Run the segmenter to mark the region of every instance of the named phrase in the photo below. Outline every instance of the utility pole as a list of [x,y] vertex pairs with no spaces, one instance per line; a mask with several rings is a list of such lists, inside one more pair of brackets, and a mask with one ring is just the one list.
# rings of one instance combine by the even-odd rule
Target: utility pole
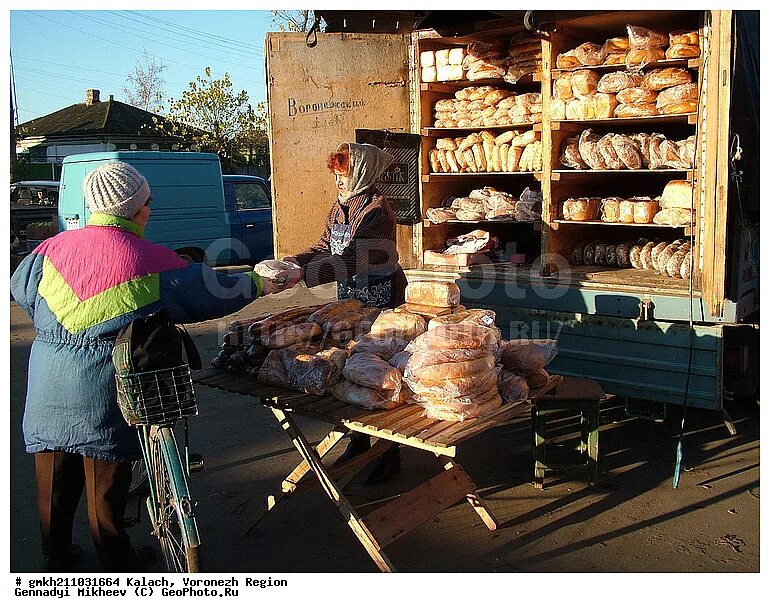
[[10,182],[15,182],[17,179],[17,170],[18,172],[16,153],[16,122],[15,101],[14,90],[15,92],[14,82],[13,65],[12,54],[11,58],[10,101]]

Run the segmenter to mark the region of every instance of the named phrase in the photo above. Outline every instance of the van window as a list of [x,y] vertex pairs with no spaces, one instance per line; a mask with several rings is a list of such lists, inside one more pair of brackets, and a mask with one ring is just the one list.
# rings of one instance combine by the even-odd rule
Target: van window
[[261,184],[253,183],[233,183],[236,199],[236,205],[239,210],[267,209],[271,208],[270,199],[265,189]]

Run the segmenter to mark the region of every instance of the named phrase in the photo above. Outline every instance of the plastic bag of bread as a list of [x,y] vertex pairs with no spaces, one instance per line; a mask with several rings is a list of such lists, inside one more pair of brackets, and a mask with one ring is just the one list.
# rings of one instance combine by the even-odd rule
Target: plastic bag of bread
[[626,105],[643,104],[654,103],[657,99],[657,92],[639,87],[632,87],[630,88],[626,88],[618,92],[616,96],[618,103]]
[[566,119],[566,104],[565,100],[553,98],[550,103],[550,113],[551,119],[557,121]]
[[626,64],[627,58],[627,52],[621,52],[617,53],[608,53],[603,64],[608,65],[622,65]]
[[571,120],[585,120],[587,117],[587,99],[573,98],[566,102],[565,111],[566,119]]
[[658,110],[655,104],[651,103],[645,104],[619,104],[615,110],[615,116],[619,118],[638,117],[644,117],[658,114]]
[[445,223],[450,220],[456,219],[456,215],[453,209],[449,208],[431,208],[426,210],[426,216],[429,221],[435,224]]
[[442,307],[453,307],[458,305],[460,301],[460,291],[458,286],[454,282],[440,281],[413,281],[406,286],[406,303],[423,304]]
[[695,166],[696,148],[697,140],[695,134],[685,139],[677,142],[679,149],[679,155],[681,160],[687,164],[687,168],[692,168]]
[[580,155],[577,137],[572,137],[564,140],[562,144],[563,149],[560,159],[561,164],[566,167],[580,170],[584,170],[589,168]]
[[528,397],[530,391],[525,379],[521,376],[509,371],[502,369],[498,376],[498,391],[503,401],[507,403],[525,401]]
[[548,373],[544,370],[542,370],[537,372],[527,375],[525,379],[528,386],[530,390],[535,390],[544,386],[548,383],[549,377]]
[[625,166],[618,155],[613,145],[613,134],[607,134],[599,139],[598,143],[599,147],[599,152],[603,159],[608,169],[617,170],[624,169]]
[[624,166],[629,169],[636,170],[641,169],[643,165],[642,157],[637,143],[628,136],[620,134],[614,134],[611,139],[613,148],[615,152]]
[[642,86],[643,88],[658,91],[663,90],[667,88],[692,82],[692,76],[688,70],[678,67],[666,67],[668,68],[655,69],[648,72],[644,75]]
[[695,58],[700,55],[700,49],[699,45],[676,44],[671,46],[667,49],[665,54],[667,59],[676,59]]
[[305,353],[297,353],[291,356],[291,348],[280,350],[288,353],[284,359],[288,359],[287,370],[290,386],[305,393],[322,396],[326,394],[329,389],[338,382],[340,373],[335,362],[319,354],[312,355]]
[[589,97],[591,112],[589,114],[590,118],[599,119],[610,118],[614,116],[614,112],[617,106],[617,100],[615,94],[603,93],[597,93]]
[[694,211],[691,209],[677,208],[667,208],[659,211],[653,219],[653,223],[666,226],[683,227],[689,227],[694,221]]
[[372,325],[368,335],[375,337],[382,337],[395,336],[407,340],[412,340],[427,330],[427,324],[424,318],[419,315],[408,312],[395,312],[392,310],[384,310],[378,316]]
[[681,159],[679,152],[679,146],[677,142],[668,140],[666,140],[661,143],[659,151],[662,161],[662,166],[666,168],[681,169],[687,169],[689,166],[687,162]]
[[604,51],[609,54],[612,53],[624,53],[630,49],[630,40],[626,37],[615,37],[606,40],[604,44]]
[[435,66],[425,66],[421,68],[421,79],[423,82],[430,83],[437,81],[437,71]]
[[643,198],[633,198],[631,199],[634,203],[634,223],[643,224],[653,223],[654,218],[659,209],[659,205],[657,201],[653,199]]
[[282,260],[268,259],[260,262],[254,267],[254,271],[263,278],[274,279],[278,277],[280,273],[290,270],[295,270],[301,267],[295,263]]
[[667,139],[663,134],[654,133],[650,136],[648,153],[649,161],[648,167],[652,170],[662,168],[663,164],[663,160],[660,151],[661,144]]
[[606,170],[607,166],[599,150],[599,143],[600,137],[594,133],[590,128],[582,132],[579,138],[578,147],[580,155],[584,162],[593,170]]
[[[407,364],[404,375],[407,380],[423,385],[435,385],[440,384],[442,388],[450,390],[453,395],[464,393],[465,388],[458,392],[455,388],[458,380],[476,378],[479,382],[483,381],[495,366],[495,356],[490,353],[485,353],[479,358],[462,361],[451,361],[434,364],[424,365],[423,353],[414,353]],[[414,386],[410,385],[411,389],[417,394],[421,391]]]
[[397,395],[400,391],[402,383],[401,372],[376,355],[365,353],[355,353],[346,360],[342,373],[343,377],[352,382],[365,387],[389,391]]
[[264,332],[260,338],[263,345],[271,349],[277,349],[305,341],[309,340],[320,335],[322,331],[321,327],[315,323],[300,323],[302,324],[291,325],[280,328]]
[[638,49],[664,47],[669,44],[669,35],[665,33],[649,29],[642,26],[626,25],[630,47],[633,49]]
[[360,353],[370,353],[378,356],[387,361],[395,354],[405,349],[409,341],[394,336],[386,337],[373,337],[365,334],[357,337],[348,343],[346,348],[351,354]]
[[665,59],[665,51],[661,48],[648,48],[646,49],[633,49],[629,50],[626,56],[626,66],[630,69],[638,69],[655,62]]
[[469,309],[462,312],[435,317],[428,322],[428,331],[439,326],[452,324],[467,321],[490,327],[494,326],[496,316],[495,312],[487,309]]
[[599,74],[592,70],[577,70],[572,73],[571,78],[572,91],[575,98],[585,98],[595,93],[599,80]]
[[501,334],[498,329],[480,325],[472,322],[461,322],[457,323],[439,326],[412,340],[406,348],[412,353],[449,349],[483,349],[487,352],[496,354],[499,348]]
[[698,85],[695,83],[687,83],[675,86],[660,91],[657,97],[656,104],[659,109],[671,105],[690,100],[697,100],[698,96]]
[[660,114],[667,115],[690,114],[698,112],[698,100],[688,100],[685,101],[665,106],[659,109]]
[[621,198],[609,197],[601,200],[600,212],[602,221],[616,223],[620,221],[620,206]]
[[556,340],[548,339],[514,339],[503,342],[500,359],[504,369],[526,376],[541,371],[554,359],[558,352],[558,344]]
[[418,403],[424,407],[423,416],[429,419],[448,421],[462,421],[490,414],[501,407],[503,401],[496,389],[491,389],[481,394],[467,397],[460,400],[442,401],[423,400]]
[[565,52],[557,55],[556,64],[557,69],[567,69],[576,68],[581,66],[581,62],[577,57],[573,49],[569,51]]
[[395,354],[388,360],[388,364],[396,369],[403,375],[408,362],[412,355],[412,354],[406,351],[400,351]]
[[621,199],[619,205],[619,216],[618,221],[621,223],[634,223],[634,201],[626,199]]
[[573,96],[571,78],[571,73],[562,73],[557,76],[553,83],[553,98],[564,100],[570,100]]
[[698,46],[701,43],[698,30],[684,29],[682,30],[673,31],[669,33],[669,44],[673,46],[681,44]]
[[673,208],[689,210],[693,208],[693,198],[692,185],[689,181],[683,180],[673,180],[668,182],[664,189],[660,199],[660,207],[663,209],[669,209]]
[[403,405],[406,399],[406,392],[402,389],[399,394],[395,395],[384,390],[378,390],[371,388],[358,385],[346,379],[343,379],[331,388],[332,395],[340,401],[359,406],[372,410],[390,410]]
[[471,64],[466,74],[466,78],[470,81],[486,79],[500,79],[506,74],[506,70],[500,66],[483,61],[476,61]]
[[602,64],[607,54],[603,46],[591,42],[587,42],[580,45],[572,51],[582,66],[597,66]]
[[599,80],[596,90],[601,93],[617,93],[624,89],[638,87],[641,85],[643,78],[641,74],[625,71],[618,71],[605,74]]

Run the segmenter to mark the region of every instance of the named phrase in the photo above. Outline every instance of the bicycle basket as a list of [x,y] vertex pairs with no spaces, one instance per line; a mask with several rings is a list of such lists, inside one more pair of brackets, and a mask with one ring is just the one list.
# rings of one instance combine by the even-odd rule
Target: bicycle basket
[[153,425],[172,422],[177,419],[197,415],[198,411],[189,366],[184,364],[177,367],[140,373],[116,374],[117,398],[119,407],[126,422],[130,425]]

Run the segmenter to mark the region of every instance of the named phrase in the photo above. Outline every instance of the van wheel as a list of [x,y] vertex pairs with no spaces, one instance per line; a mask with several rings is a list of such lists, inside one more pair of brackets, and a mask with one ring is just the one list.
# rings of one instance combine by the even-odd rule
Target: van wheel
[[181,249],[176,252],[182,260],[190,264],[194,263],[205,262],[205,255],[202,251],[198,249],[191,249]]

